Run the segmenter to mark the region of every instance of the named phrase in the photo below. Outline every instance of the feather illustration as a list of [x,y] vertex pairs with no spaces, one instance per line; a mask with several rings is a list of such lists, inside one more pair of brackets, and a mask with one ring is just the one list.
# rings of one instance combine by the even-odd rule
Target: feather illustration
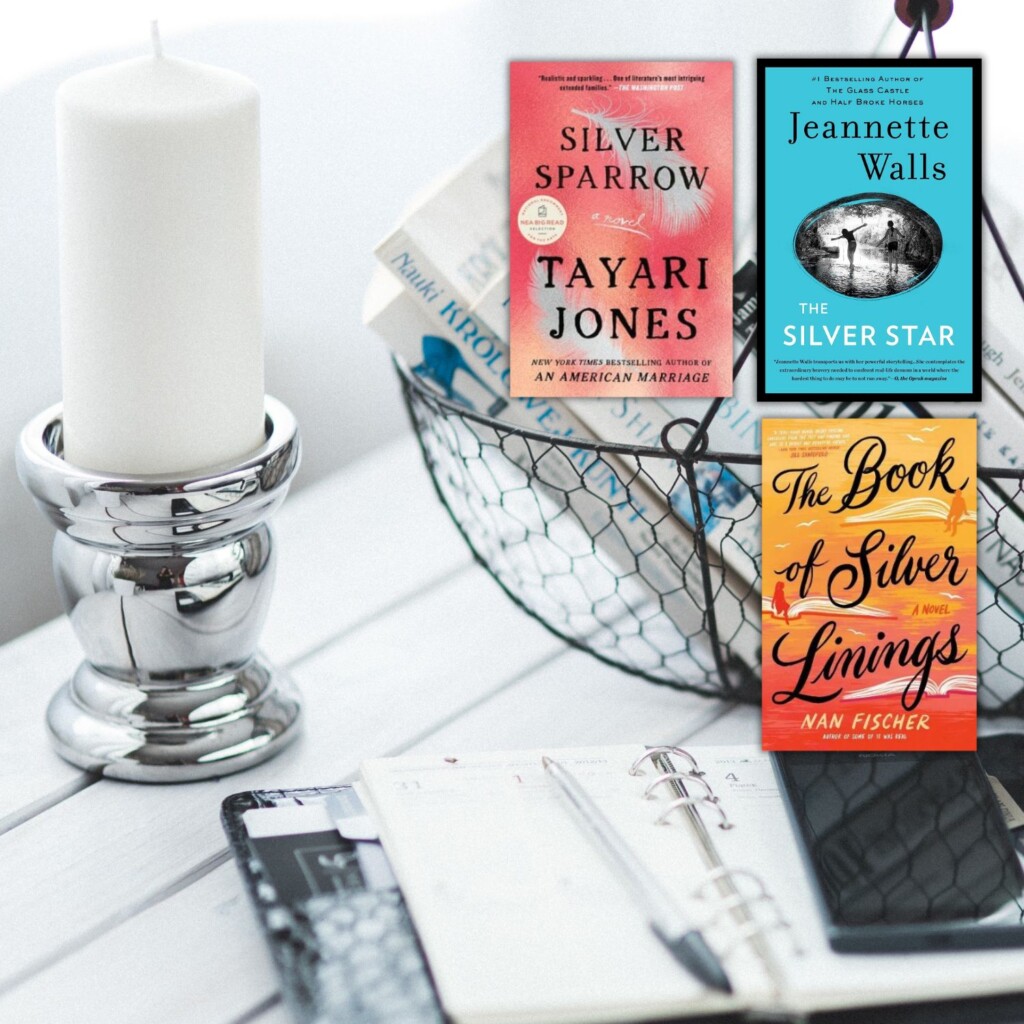
[[601,129],[612,146],[616,162],[627,172],[632,165],[644,168],[647,182],[653,181],[657,167],[669,167],[678,180],[674,186],[666,190],[655,187],[637,191],[648,197],[653,221],[657,229],[671,236],[693,230],[709,217],[714,194],[710,186],[687,187],[681,181],[687,181],[695,186],[695,179],[703,181],[696,166],[676,152],[661,150],[645,153],[629,153],[622,143],[622,138],[651,125],[644,111],[634,114],[613,113],[610,105],[604,109],[582,110],[573,108],[571,113],[589,120],[594,127]]

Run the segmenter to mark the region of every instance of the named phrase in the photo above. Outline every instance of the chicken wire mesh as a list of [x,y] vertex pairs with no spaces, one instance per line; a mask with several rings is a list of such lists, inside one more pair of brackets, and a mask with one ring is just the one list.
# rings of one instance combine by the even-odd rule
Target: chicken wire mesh
[[[408,409],[439,496],[478,560],[519,606],[574,646],[652,682],[713,696],[753,703],[760,701],[760,625],[762,608],[759,537],[761,502],[758,454],[709,451],[708,440],[719,405],[713,402],[702,422],[685,422],[689,443],[679,450],[670,446],[671,423],[663,433],[664,448],[613,444],[531,431],[473,411],[443,397],[403,365],[397,364]],[[1024,468],[979,468],[978,562],[979,576],[979,710],[988,715],[1024,714]],[[737,364],[737,372],[753,341],[751,337]]]

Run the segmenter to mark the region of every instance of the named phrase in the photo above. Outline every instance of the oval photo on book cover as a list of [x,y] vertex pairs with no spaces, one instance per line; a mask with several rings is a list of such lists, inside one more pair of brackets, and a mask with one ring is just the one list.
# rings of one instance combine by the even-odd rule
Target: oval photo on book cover
[[942,236],[935,219],[914,204],[895,195],[882,193],[864,193],[834,200],[808,214],[798,227],[794,240],[796,256],[806,271],[833,291],[853,297],[878,298],[910,290],[925,281],[938,263],[942,249]]

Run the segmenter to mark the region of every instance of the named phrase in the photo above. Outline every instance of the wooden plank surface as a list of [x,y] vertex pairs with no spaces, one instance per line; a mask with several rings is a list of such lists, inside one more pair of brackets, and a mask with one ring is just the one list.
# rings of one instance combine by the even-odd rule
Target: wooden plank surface
[[[185,989],[202,994],[203,1021],[228,1023],[272,1000],[278,988],[234,865],[227,862],[189,886],[174,893],[69,954],[12,991],[0,1004],[0,1012],[19,1020],[44,1022],[60,1016],[80,978],[88,977],[90,989],[108,994],[103,1002],[82,1001],[76,1019],[83,1024],[121,1018],[151,1024],[171,1024],[179,1019],[178,993]],[[645,684],[576,651],[566,651],[535,670],[496,691],[495,695],[419,738],[411,749],[445,751],[526,746],[630,742],[641,736],[652,742],[687,741],[699,737],[703,728],[728,712],[723,706],[703,698]],[[128,972],[133,980],[130,989],[116,984]],[[225,970],[225,946],[233,951],[230,970]],[[267,1012],[275,1016],[286,1012],[273,1005]],[[187,958],[176,951],[188,948]]]
[[288,665],[304,695],[306,730],[296,745],[268,764],[226,779],[175,787],[149,787],[90,779],[50,754],[41,727],[46,699],[79,657],[67,624],[60,619],[0,650],[0,681],[13,693],[14,751],[0,774],[0,808],[10,829],[0,836],[0,905],[5,955],[0,958],[0,1020],[178,1022],[282,1024],[290,1018],[277,999],[277,982],[221,832],[217,813],[223,796],[241,789],[336,782],[353,776],[362,758],[410,749],[447,750],[616,742],[748,738],[755,718],[705,699],[642,682],[567,646],[515,607],[471,557],[436,497],[411,437],[292,498],[277,519],[281,567],[263,645],[273,661]]
[[372,617],[401,598],[413,594],[472,560],[471,552],[439,502],[415,439],[405,436],[287,500],[274,521],[280,548],[274,597],[261,643],[269,658],[282,664],[291,662],[356,623]]
[[85,785],[90,781],[81,771],[59,758],[51,749],[45,727],[46,708],[54,692],[81,659],[81,652],[67,619],[62,616],[0,648],[0,693],[4,702],[2,734],[3,755],[0,759],[0,833],[4,832]]
[[[73,947],[158,898],[163,891],[202,871],[226,849],[218,819],[220,801],[231,792],[264,786],[298,786],[336,781],[355,770],[361,760],[403,746],[562,648],[560,642],[535,622],[522,618],[483,571],[473,567],[433,592],[406,603],[344,636],[337,644],[301,663],[293,673],[305,699],[305,736],[271,762],[221,780],[170,787],[148,787],[103,780],[0,837],[0,868],[5,878],[19,878],[21,885],[0,887],[0,915],[11,949],[0,961],[0,988],[50,962],[57,948]],[[452,621],[474,621],[477,627],[453,644],[448,631]],[[73,900],[40,901],[37,893],[51,889],[73,893]],[[496,665],[492,653],[503,648],[512,622],[516,623],[516,639]]]

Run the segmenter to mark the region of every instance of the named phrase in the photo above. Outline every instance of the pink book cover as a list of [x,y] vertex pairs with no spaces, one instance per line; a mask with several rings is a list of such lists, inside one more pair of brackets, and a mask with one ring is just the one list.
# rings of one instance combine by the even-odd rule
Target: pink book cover
[[717,397],[732,395],[733,76],[730,62],[512,62],[510,70],[510,300],[511,394],[515,397],[594,397],[635,396]]

